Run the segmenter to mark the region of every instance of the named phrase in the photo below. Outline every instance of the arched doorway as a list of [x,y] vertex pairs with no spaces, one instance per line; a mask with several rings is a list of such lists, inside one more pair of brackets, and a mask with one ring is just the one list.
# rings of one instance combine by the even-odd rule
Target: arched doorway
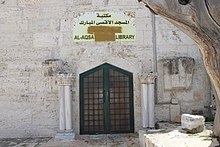
[[127,71],[106,63],[80,74],[80,134],[99,134],[122,133],[129,133],[134,132],[134,120],[133,97],[133,74]]

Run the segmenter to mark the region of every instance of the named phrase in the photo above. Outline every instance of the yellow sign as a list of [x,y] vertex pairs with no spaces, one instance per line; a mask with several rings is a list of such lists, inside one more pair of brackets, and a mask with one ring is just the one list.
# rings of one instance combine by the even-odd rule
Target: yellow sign
[[136,13],[128,11],[130,12],[89,12],[81,13],[76,19],[74,24],[73,33],[73,40],[78,42],[81,41],[134,41],[136,37],[135,30],[135,24],[134,20],[135,16],[135,14]]

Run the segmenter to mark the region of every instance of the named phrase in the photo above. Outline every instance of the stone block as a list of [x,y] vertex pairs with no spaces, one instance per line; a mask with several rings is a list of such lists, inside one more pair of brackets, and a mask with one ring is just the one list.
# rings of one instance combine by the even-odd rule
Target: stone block
[[25,7],[23,10],[23,17],[29,19],[59,19],[63,17],[64,16],[65,16],[66,11],[66,7],[64,6],[55,6],[51,7],[45,6],[41,6],[43,7]]
[[59,132],[58,131],[55,137],[55,139],[62,140],[74,140],[75,138],[75,132],[72,130],[69,131]]
[[58,19],[33,19],[34,20],[29,20],[29,31],[31,32],[35,32],[33,33],[38,32],[36,33],[45,32],[55,32],[60,30],[60,20]]
[[109,5],[123,6],[136,6],[138,3],[138,1],[130,0],[123,1],[119,0],[111,0],[110,2],[109,0]]
[[17,0],[0,0],[0,6],[17,6]]
[[153,45],[152,41],[153,43],[152,38],[152,32],[148,30],[149,31],[143,31],[143,38],[144,36],[143,40],[143,44],[147,46],[148,47],[152,47]]
[[32,36],[31,34],[23,33],[18,33],[20,34],[14,33],[0,33],[1,47],[6,47],[4,48],[8,47],[8,48],[17,46],[24,47],[30,47],[32,44]]
[[74,5],[80,5],[84,6],[94,4],[93,0],[79,0],[81,1],[77,0],[75,0],[73,1]]
[[156,14],[156,26],[157,30],[166,30],[164,31],[171,30],[177,30],[177,28],[171,23],[165,19],[161,17],[158,17]]
[[96,6],[107,5],[108,3],[108,1],[106,0],[92,0],[92,5]]
[[155,120],[158,121],[170,121],[170,115],[169,117],[170,114],[169,109],[170,111],[170,107],[169,104],[162,104],[158,105],[155,105]]
[[56,47],[61,45],[62,43],[62,35],[59,33],[36,33],[35,35],[34,33],[33,40],[33,46],[36,47]]
[[60,24],[60,30],[63,32],[67,32],[71,30],[71,20],[69,19],[61,19]]
[[203,131],[204,130],[204,126],[205,122],[204,124],[205,118],[202,116],[198,115],[182,114],[181,119],[181,125],[182,129],[187,131],[189,133],[198,133]]
[[170,120],[171,122],[175,122],[177,116],[180,115],[180,105],[170,105]]
[[[141,9],[137,9],[139,10],[135,12],[135,16],[136,18],[140,18],[151,19],[151,15],[153,14],[149,13],[150,10],[148,8],[144,7]],[[150,19],[149,22],[151,21]],[[147,23],[147,25],[148,25],[148,24]],[[151,27],[151,24],[150,25]]]
[[40,6],[51,6],[49,5],[58,6],[68,6],[72,4],[74,2],[71,0],[61,0],[63,1],[57,0],[42,0],[44,1],[40,0],[18,0],[18,6],[24,7],[29,6],[37,6],[35,5]]
[[6,19],[17,20],[21,18],[22,14],[22,10],[20,8],[16,7],[1,7],[0,12],[0,19]]
[[140,147],[145,147],[145,139],[144,134],[148,133],[147,132],[147,130],[139,130],[139,137]]
[[28,21],[26,20],[7,20],[3,19],[5,20],[0,20],[0,33],[12,33],[16,32],[21,33],[27,32],[28,26]]
[[[136,18],[135,20],[136,30],[141,30],[141,31],[145,30],[143,31],[150,30],[151,32],[152,26],[151,24],[147,24],[147,25],[144,23],[142,23],[143,19],[144,18]],[[150,17],[148,21],[150,22],[150,20],[151,22]],[[151,39],[149,36],[150,39],[148,40],[152,40]],[[146,39],[145,41],[147,41]]]

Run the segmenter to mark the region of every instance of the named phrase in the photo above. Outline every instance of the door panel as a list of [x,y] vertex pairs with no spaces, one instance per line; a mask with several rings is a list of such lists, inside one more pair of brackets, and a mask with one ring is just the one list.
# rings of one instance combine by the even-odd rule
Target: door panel
[[83,98],[84,107],[83,111],[84,123],[83,121],[84,131],[87,132],[93,132],[98,130],[99,131],[104,131],[104,115],[103,96],[103,69],[101,69],[84,77],[83,82],[84,91],[83,93],[84,97]]
[[109,69],[109,80],[110,86],[109,84],[110,92],[110,121],[111,127],[110,125],[111,131],[129,131],[130,129],[130,114],[129,95],[129,77],[126,75],[112,69]]

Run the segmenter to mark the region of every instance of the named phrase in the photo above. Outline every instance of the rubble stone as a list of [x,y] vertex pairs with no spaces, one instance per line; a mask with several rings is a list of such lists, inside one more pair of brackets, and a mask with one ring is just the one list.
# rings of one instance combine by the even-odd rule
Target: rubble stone
[[204,124],[205,118],[202,116],[198,115],[182,114],[181,119],[181,125],[182,129],[187,131],[187,133],[198,133],[203,131],[204,129],[205,122]]

